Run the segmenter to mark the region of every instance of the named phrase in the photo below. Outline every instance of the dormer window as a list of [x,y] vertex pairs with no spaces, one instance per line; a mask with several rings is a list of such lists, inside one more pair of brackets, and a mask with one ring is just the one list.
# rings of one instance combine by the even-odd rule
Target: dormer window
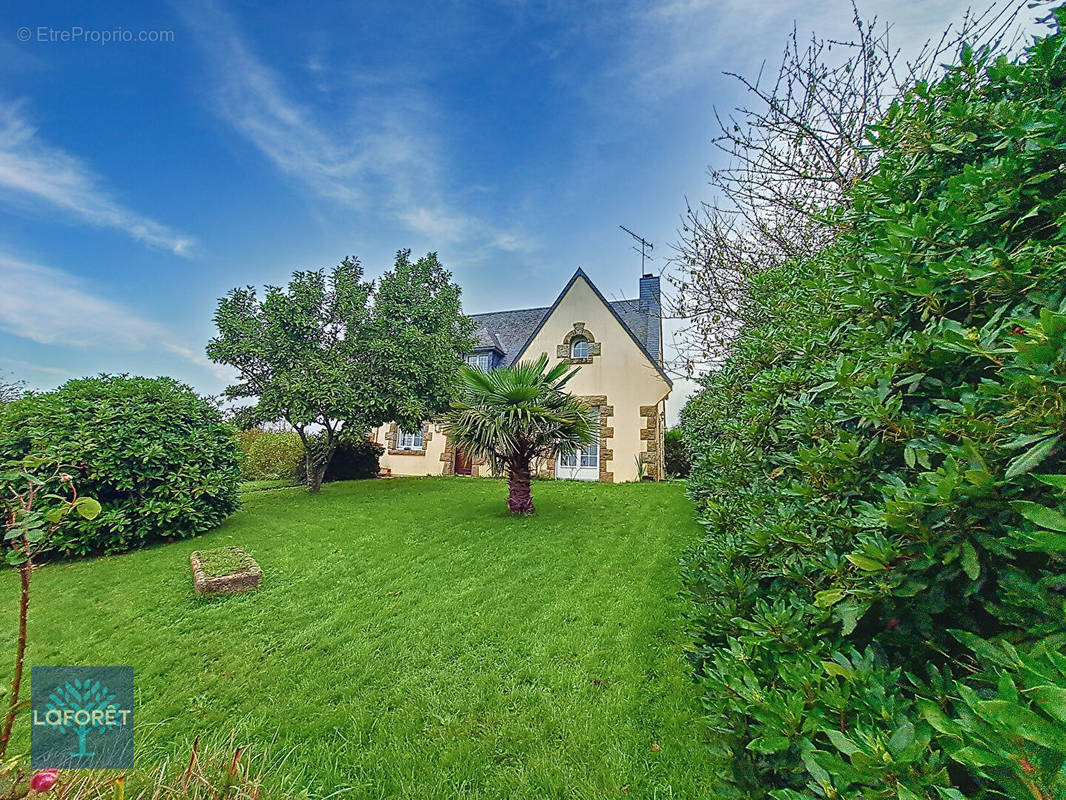
[[570,343],[570,352],[571,358],[579,359],[585,359],[589,358],[589,340],[581,336],[577,336],[572,339]]
[[475,368],[485,372],[491,371],[492,365],[492,353],[478,353],[465,356],[466,363]]

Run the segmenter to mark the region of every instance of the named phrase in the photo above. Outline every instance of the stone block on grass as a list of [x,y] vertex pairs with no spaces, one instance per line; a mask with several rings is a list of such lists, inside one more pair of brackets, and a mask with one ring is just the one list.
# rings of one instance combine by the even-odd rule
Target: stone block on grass
[[195,590],[202,595],[232,594],[252,590],[260,585],[262,573],[258,563],[240,547],[223,547],[210,550],[196,551],[191,554],[190,559]]

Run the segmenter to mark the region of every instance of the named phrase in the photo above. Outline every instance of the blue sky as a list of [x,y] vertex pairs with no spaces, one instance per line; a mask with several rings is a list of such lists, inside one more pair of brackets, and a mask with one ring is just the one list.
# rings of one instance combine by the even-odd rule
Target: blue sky
[[[386,270],[398,248],[437,251],[463,287],[468,312],[549,304],[574,269],[581,265],[610,299],[635,295],[640,266],[619,223],[642,233],[656,244],[654,269],[664,269],[685,200],[706,198],[705,169],[713,161],[713,108],[729,109],[743,99],[725,70],[754,73],[764,60],[775,65],[789,28],[844,34],[851,14],[846,0],[812,2],[675,0],[653,3],[354,3],[281,4],[189,1],[172,4],[5,3],[0,11],[0,370],[44,389],[76,376],[106,371],[173,375],[210,394],[225,386],[226,373],[203,356],[216,300],[233,286],[284,282],[293,269],[329,267],[348,254],[359,255],[372,277]],[[860,2],[860,8],[893,20],[902,43],[928,38],[966,7],[956,0]],[[162,42],[84,40],[143,32],[163,31]]]

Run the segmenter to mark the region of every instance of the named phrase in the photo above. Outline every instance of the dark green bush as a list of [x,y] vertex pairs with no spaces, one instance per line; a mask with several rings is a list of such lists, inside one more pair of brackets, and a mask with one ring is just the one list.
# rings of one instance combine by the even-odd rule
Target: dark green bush
[[304,470],[305,451],[298,434],[294,431],[280,431],[266,430],[257,427],[241,431],[238,436],[239,445],[242,452],[241,473],[244,480],[299,480]]
[[326,481],[337,481],[376,478],[380,471],[379,460],[384,451],[382,446],[371,441],[363,439],[353,441],[346,441],[341,443],[335,452],[327,470],[325,477]]
[[686,449],[683,433],[680,428],[675,427],[666,431],[664,435],[664,455],[665,469],[668,476],[675,477],[687,478],[691,468],[690,461]]
[[1066,798],[1066,602],[1066,34],[1039,41],[1024,62],[986,64],[968,52],[944,80],[909,91],[872,133],[880,158],[876,174],[855,186],[837,246],[816,259],[757,277],[746,300],[748,321],[724,370],[710,374],[683,413],[682,424],[694,460],[690,484],[707,535],[686,561],[685,576],[696,602],[694,655],[706,691],[705,706],[720,743],[712,755],[722,797],[956,799],[963,797]]
[[0,413],[0,460],[17,458],[36,450],[72,466],[79,491],[101,502],[104,511],[94,520],[79,520],[55,542],[60,551],[73,554],[110,553],[128,550],[157,539],[190,537],[215,527],[239,506],[240,458],[235,429],[223,421],[219,408],[173,379],[106,376],[70,381],[56,391],[27,397],[6,405]]
[[[298,433],[291,430],[274,431],[255,427],[241,431],[237,436],[242,454],[241,473],[244,480],[290,480],[301,483],[306,480],[306,452]],[[337,447],[325,476],[325,481],[355,480],[376,477],[379,473],[379,459],[384,450],[381,446],[366,440],[344,441]],[[324,446],[324,437],[314,436],[311,442],[316,446]]]

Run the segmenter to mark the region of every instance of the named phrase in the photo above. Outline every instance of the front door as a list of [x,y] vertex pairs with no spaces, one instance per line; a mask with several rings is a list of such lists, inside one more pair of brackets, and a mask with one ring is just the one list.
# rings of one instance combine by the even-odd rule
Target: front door
[[456,475],[463,475],[470,476],[472,473],[472,462],[469,456],[459,448],[456,448],[455,455],[454,471]]
[[556,477],[563,479],[594,481],[599,481],[599,448],[597,443],[580,448],[574,455],[565,456],[560,454],[557,458],[556,471]]

